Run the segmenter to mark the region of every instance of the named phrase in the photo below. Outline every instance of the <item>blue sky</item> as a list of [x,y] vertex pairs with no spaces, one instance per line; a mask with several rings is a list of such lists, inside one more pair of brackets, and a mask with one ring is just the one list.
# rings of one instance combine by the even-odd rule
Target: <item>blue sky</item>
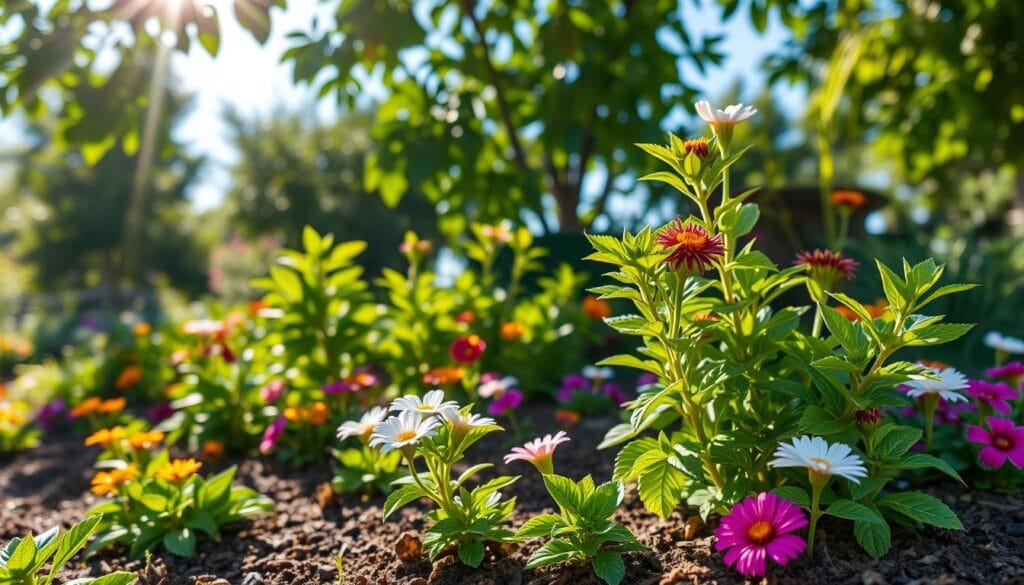
[[[333,99],[320,100],[314,108],[316,89],[292,84],[290,65],[279,63],[279,57],[288,46],[286,35],[289,31],[308,28],[314,15],[330,23],[332,3],[324,4],[310,0],[290,0],[288,10],[274,9],[272,35],[262,47],[233,18],[228,0],[213,0],[221,14],[222,36],[220,53],[213,59],[195,44],[189,55],[175,54],[172,67],[180,88],[195,94],[193,108],[175,134],[191,153],[205,156],[209,161],[191,196],[197,208],[204,209],[217,205],[230,185],[229,167],[238,157],[231,145],[220,114],[227,105],[249,116],[267,117],[280,110],[307,110],[313,119],[329,119],[337,113]],[[711,68],[702,83],[711,99],[729,89],[738,79],[742,80],[746,99],[757,95],[765,81],[758,67],[763,56],[785,40],[785,29],[773,18],[765,35],[758,35],[742,15],[728,22],[722,32],[727,36],[723,44],[728,54],[724,67]],[[691,1],[682,0],[684,21],[692,35],[711,31],[720,25],[717,6],[696,8]],[[802,110],[805,99],[802,90],[776,90],[785,110],[795,115]],[[17,120],[0,120],[0,146],[17,142],[19,135]],[[695,71],[685,71],[686,75],[697,76]]]

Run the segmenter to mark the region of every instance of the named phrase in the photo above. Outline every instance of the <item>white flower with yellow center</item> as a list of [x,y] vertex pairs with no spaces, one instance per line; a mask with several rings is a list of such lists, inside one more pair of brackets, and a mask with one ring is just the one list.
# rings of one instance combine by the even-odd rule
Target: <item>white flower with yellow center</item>
[[413,412],[425,416],[439,414],[444,410],[450,408],[459,409],[457,402],[444,400],[444,390],[436,389],[426,393],[422,398],[414,395],[409,395],[400,397],[391,404],[390,410],[400,412]]
[[936,395],[948,402],[968,401],[968,398],[960,391],[968,387],[968,379],[961,373],[951,367],[936,371],[939,380],[914,380],[906,382],[907,395],[914,398]]
[[466,430],[475,427],[480,427],[494,425],[496,424],[495,419],[474,414],[464,415],[458,408],[449,408],[441,411],[441,416],[454,427],[461,430]]
[[828,476],[837,475],[859,484],[859,478],[867,477],[867,471],[860,456],[852,453],[852,449],[847,445],[840,443],[830,445],[820,437],[803,436],[792,439],[792,443],[781,443],[774,454],[775,459],[767,464],[771,467],[803,467],[810,471],[813,483],[815,476],[826,481]]
[[370,446],[379,446],[382,453],[414,445],[422,439],[433,435],[440,424],[439,420],[435,417],[424,418],[415,412],[405,411],[378,424],[372,434],[369,442]]
[[695,108],[699,116],[707,123],[711,126],[716,129],[733,126],[754,116],[757,112],[757,108],[742,103],[728,106],[723,110],[714,108],[707,100],[702,100],[695,103]]
[[351,437],[366,437],[372,434],[378,425],[386,419],[388,411],[383,407],[374,407],[363,415],[358,421],[348,421],[343,423],[337,430],[337,435],[340,440],[344,440]]
[[1024,340],[1008,336],[1005,336],[1000,333],[992,330],[985,335],[983,341],[988,347],[1007,354],[1020,354],[1024,353]]

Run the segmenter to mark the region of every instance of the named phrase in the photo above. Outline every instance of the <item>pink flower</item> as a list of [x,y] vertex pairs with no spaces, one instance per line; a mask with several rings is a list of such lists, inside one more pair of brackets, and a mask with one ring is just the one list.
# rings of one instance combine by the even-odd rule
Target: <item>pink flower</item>
[[723,517],[715,533],[717,551],[727,551],[723,561],[745,576],[764,577],[767,571],[766,557],[770,557],[777,565],[783,566],[804,552],[807,541],[792,533],[807,525],[808,521],[803,511],[793,503],[770,492],[765,492],[736,504],[727,516]]
[[649,385],[658,383],[659,377],[653,373],[647,372],[643,372],[637,379],[636,383],[638,388],[640,388]]
[[1024,427],[1017,427],[1011,420],[995,417],[986,417],[989,430],[973,425],[967,428],[967,440],[971,442],[986,445],[979,453],[979,460],[985,465],[992,468],[999,468],[1003,466],[1008,458],[1013,466],[1019,469],[1024,468]]
[[450,346],[449,352],[453,360],[462,363],[471,363],[477,361],[482,355],[486,347],[486,342],[479,336],[475,334],[469,334],[455,339]]
[[283,416],[279,416],[272,424],[266,428],[262,439],[259,446],[260,452],[264,454],[269,453],[283,436],[287,419]]
[[488,413],[492,415],[499,416],[505,415],[510,411],[519,407],[523,399],[523,394],[518,390],[514,388],[510,388],[502,394],[488,406]]
[[1013,361],[997,367],[985,370],[985,375],[991,378],[1000,379],[1008,383],[1019,386],[1024,379],[1024,363],[1017,361]]
[[628,399],[622,389],[616,384],[612,382],[607,382],[602,387],[602,393],[606,395],[609,398],[618,406],[627,401]]
[[572,440],[563,430],[554,435],[549,434],[529,442],[520,447],[514,447],[509,454],[504,456],[504,463],[509,465],[512,461],[519,460],[526,461],[532,464],[543,474],[553,474],[553,464],[552,460],[553,454],[558,445]]
[[260,390],[260,397],[264,404],[271,404],[277,402],[284,394],[286,389],[284,381],[280,379],[275,379],[262,388]]
[[1011,407],[1007,400],[1020,398],[1018,394],[1006,384],[998,383],[994,383],[982,380],[970,380],[968,383],[967,394],[997,411],[1003,413],[1011,413]]

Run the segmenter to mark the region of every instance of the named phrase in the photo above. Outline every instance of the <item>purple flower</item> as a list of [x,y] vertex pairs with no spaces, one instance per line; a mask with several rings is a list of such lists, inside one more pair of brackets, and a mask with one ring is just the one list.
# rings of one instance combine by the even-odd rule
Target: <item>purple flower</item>
[[37,412],[35,420],[38,426],[45,431],[51,431],[58,420],[66,420],[67,416],[67,404],[64,398],[57,397],[45,405]]
[[591,383],[589,379],[579,374],[569,374],[563,377],[561,384],[561,389],[580,390],[586,390],[591,388]]
[[488,406],[488,413],[495,416],[501,416],[519,407],[523,400],[523,394],[518,390],[513,388],[508,390],[495,400]]
[[645,372],[639,375],[636,383],[638,388],[640,388],[649,385],[658,383],[659,377],[651,372]]
[[160,402],[150,407],[148,411],[148,419],[151,424],[156,424],[169,418],[176,412],[169,402]]
[[264,454],[269,453],[283,436],[287,420],[284,416],[279,416],[272,424],[266,428],[259,446],[260,452]]
[[618,406],[627,401],[628,399],[623,391],[618,385],[613,382],[607,382],[602,387],[602,393],[608,397]]
[[264,404],[271,404],[277,402],[283,395],[286,389],[284,381],[280,379],[275,379],[260,389],[260,396]]
[[985,465],[991,468],[999,468],[1003,466],[1008,458],[1013,466],[1019,469],[1024,468],[1024,427],[1015,426],[1011,420],[989,416],[986,420],[989,429],[972,425],[967,429],[967,441],[984,445],[979,454],[979,460]]
[[1019,394],[1007,385],[1000,383],[994,383],[982,380],[969,380],[968,385],[967,394],[997,411],[1006,414],[1010,413],[1012,409],[1007,400],[1015,400],[1019,398]]
[[985,375],[991,378],[1000,379],[1009,383],[1019,385],[1024,381],[1024,363],[1017,361],[1013,361],[997,367],[985,370]]

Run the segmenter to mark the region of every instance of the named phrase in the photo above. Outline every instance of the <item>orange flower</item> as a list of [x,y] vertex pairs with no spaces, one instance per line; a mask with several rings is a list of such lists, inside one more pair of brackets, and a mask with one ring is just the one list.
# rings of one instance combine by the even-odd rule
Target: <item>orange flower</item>
[[835,311],[846,318],[851,321],[855,321],[860,320],[858,316],[854,311],[843,305],[838,305],[840,306],[834,307]]
[[267,303],[261,299],[257,299],[250,302],[248,307],[250,314],[255,315],[259,315],[260,311],[268,307]]
[[720,318],[716,315],[712,313],[708,312],[693,314],[692,321],[710,321],[714,322],[716,321],[720,321]]
[[474,313],[469,310],[464,310],[457,314],[454,318],[455,321],[462,324],[470,324],[474,322],[476,318]]
[[70,413],[73,418],[79,418],[91,415],[99,411],[102,401],[100,398],[94,397],[87,398],[71,409]]
[[[888,305],[885,300],[880,300],[873,304],[863,305],[866,311],[872,319],[882,318],[888,310]],[[839,313],[851,321],[857,321],[861,318],[850,309],[842,305],[840,305],[834,308]]]
[[832,205],[838,207],[845,207],[851,209],[856,209],[864,205],[866,198],[862,193],[854,190],[834,190],[831,195],[830,200]]
[[608,302],[593,295],[586,295],[582,302],[582,310],[590,319],[598,320],[612,316],[612,309]]
[[5,398],[8,394],[8,392],[6,386],[1,381],[0,383],[0,399],[1,399]]
[[507,226],[503,224],[499,224],[495,225],[483,225],[481,228],[481,233],[487,238],[499,243],[507,243],[511,241],[513,236],[511,232]]
[[148,431],[146,432],[137,432],[128,437],[128,443],[130,447],[136,450],[148,449],[162,442],[165,436],[163,432],[157,431]]
[[202,455],[204,459],[211,460],[220,458],[223,454],[225,450],[225,446],[222,442],[214,440],[206,441],[202,446]]
[[423,382],[428,385],[441,386],[457,383],[463,378],[464,372],[462,368],[450,366],[442,366],[431,369],[423,375]]
[[500,330],[500,334],[501,338],[507,341],[513,341],[521,338],[525,332],[525,327],[521,324],[517,322],[506,322],[501,325]]
[[102,429],[95,432],[87,437],[84,442],[85,446],[91,446],[98,445],[103,447],[107,447],[125,438],[126,434],[123,426],[116,426],[108,429]]
[[135,385],[142,378],[142,371],[140,367],[133,365],[125,368],[117,378],[115,382],[115,387],[119,390],[124,391]]
[[126,400],[123,398],[115,398],[106,400],[100,402],[97,409],[98,412],[106,414],[117,414],[124,410],[126,406]]
[[289,406],[284,409],[283,412],[284,417],[290,422],[297,423],[301,421],[303,415],[303,411],[302,407],[298,406]]
[[194,459],[190,458],[188,459],[176,459],[168,462],[156,472],[155,476],[160,479],[170,482],[179,482],[187,479],[196,473],[203,465]]
[[151,327],[148,323],[144,322],[138,322],[133,328],[133,332],[135,336],[141,337],[149,335],[151,331]]
[[97,495],[103,495],[115,493],[121,485],[136,478],[138,474],[137,468],[132,464],[124,468],[114,469],[107,471],[102,471],[95,474],[91,482],[91,492]]
[[562,426],[573,426],[579,423],[582,417],[578,412],[566,409],[560,409],[555,412],[554,416],[556,423]]
[[329,414],[329,410],[326,404],[323,402],[318,401],[306,410],[306,417],[311,425],[321,425],[327,422]]

